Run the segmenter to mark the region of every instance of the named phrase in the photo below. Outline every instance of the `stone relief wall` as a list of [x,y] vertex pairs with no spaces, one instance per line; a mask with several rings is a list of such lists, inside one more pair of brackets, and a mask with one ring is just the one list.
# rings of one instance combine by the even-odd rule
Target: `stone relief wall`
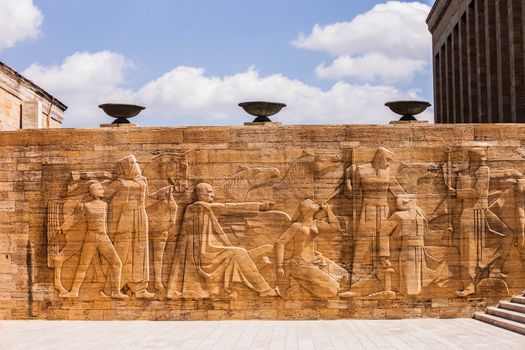
[[523,126],[513,130],[500,126],[436,126],[396,125],[386,126],[179,128],[146,128],[86,130],[27,131],[1,134],[0,274],[6,285],[0,288],[0,318],[97,319],[239,319],[262,318],[285,319],[444,317],[468,316],[473,312],[525,288],[525,155]]

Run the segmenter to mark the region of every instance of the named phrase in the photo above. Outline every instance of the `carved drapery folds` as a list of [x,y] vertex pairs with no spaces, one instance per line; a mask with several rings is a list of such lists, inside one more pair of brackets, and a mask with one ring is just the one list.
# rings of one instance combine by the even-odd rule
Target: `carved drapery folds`
[[72,170],[61,196],[48,200],[47,223],[47,265],[54,270],[53,285],[61,298],[169,299],[243,298],[336,299],[358,298],[381,299],[434,296],[463,297],[485,292],[508,293],[508,257],[513,251],[523,255],[525,250],[525,178],[519,170],[500,167],[496,159],[489,163],[486,148],[443,149],[440,159],[413,159],[392,149],[379,147],[374,149],[355,148],[341,151],[309,150],[283,151],[284,162],[268,165],[241,163],[220,174],[204,169],[192,159],[193,151],[153,152],[149,155],[116,158],[113,165],[94,170]]

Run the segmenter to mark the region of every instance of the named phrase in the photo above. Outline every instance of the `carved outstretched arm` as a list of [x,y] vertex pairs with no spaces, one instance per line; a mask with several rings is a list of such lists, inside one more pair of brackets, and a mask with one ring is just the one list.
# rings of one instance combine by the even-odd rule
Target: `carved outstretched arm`
[[104,187],[104,199],[107,200],[111,199],[115,194],[121,187],[122,186],[120,180],[116,179],[116,180],[111,181],[108,185]]
[[271,204],[272,203],[267,202],[259,203],[261,202],[247,202],[243,203],[210,203],[211,208],[215,211],[219,213],[224,215],[251,212],[267,211]]
[[297,231],[295,226],[298,224],[292,224],[282,235],[275,243],[275,250],[277,266],[277,275],[278,279],[284,278],[284,253],[285,247],[288,242],[293,239]]
[[173,187],[174,186],[171,185],[164,187],[153,193],[149,194],[148,195],[146,201],[146,207],[148,207],[156,203],[161,200],[168,199],[172,196],[173,191]]
[[514,169],[507,169],[505,170],[492,170],[490,173],[490,177],[493,178],[500,178],[504,177],[513,178],[518,179],[516,178],[521,178],[524,176],[523,173],[518,170]]

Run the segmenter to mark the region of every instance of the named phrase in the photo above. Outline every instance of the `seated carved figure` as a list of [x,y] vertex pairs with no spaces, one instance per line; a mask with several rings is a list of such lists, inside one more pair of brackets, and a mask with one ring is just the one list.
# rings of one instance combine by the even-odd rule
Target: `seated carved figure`
[[[348,286],[349,278],[349,273],[338,265],[315,250],[315,241],[319,233],[319,229],[326,225],[328,229],[339,231],[339,222],[326,202],[320,206],[308,198],[300,204],[298,211],[293,219],[293,223],[283,234],[275,244],[277,267],[277,276],[281,281],[285,275],[285,267],[284,258],[286,245],[291,242],[293,253],[286,265],[289,270],[289,277],[299,284],[302,288],[308,291],[313,295],[320,298],[328,298],[337,296],[342,289]],[[322,209],[327,217],[327,222],[316,220],[315,215]]]
[[256,212],[260,210],[268,210],[270,203],[213,203],[214,193],[212,186],[206,183],[199,183],[194,190],[198,201],[186,207],[181,230],[177,243],[174,262],[167,290],[167,298],[205,298],[225,292],[233,298],[237,295],[233,288],[233,283],[239,283],[259,293],[260,296],[279,296],[279,289],[271,287],[260,273],[253,260],[257,257],[261,257],[273,250],[272,246],[268,245],[248,251],[243,248],[234,246],[227,237],[217,219],[214,210],[239,212],[244,211]]

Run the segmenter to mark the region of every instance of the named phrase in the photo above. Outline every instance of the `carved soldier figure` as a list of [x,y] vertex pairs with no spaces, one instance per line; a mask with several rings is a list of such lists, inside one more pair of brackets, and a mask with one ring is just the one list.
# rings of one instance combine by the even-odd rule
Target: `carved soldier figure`
[[213,203],[214,191],[211,185],[206,183],[199,183],[194,190],[198,201],[186,207],[181,230],[177,242],[174,261],[167,291],[167,298],[206,298],[218,294],[223,290],[229,294],[231,298],[236,298],[236,293],[232,288],[233,283],[240,283],[258,292],[260,296],[279,296],[279,288],[272,288],[263,277],[254,263],[253,259],[269,254],[273,251],[273,246],[268,245],[249,251],[243,248],[234,246],[224,232],[216,217],[214,211],[229,211],[235,213],[243,211],[255,212],[268,210],[271,203]]
[[[84,220],[87,225],[87,230],[81,251],[79,263],[75,274],[70,292],[62,290],[59,296],[65,298],[77,298],[79,295],[79,290],[84,280],[88,268],[94,256],[97,252],[107,261],[110,267],[111,279],[111,297],[123,299],[128,297],[120,292],[120,284],[122,264],[112,243],[107,234],[107,204],[100,199],[104,196],[104,190],[99,181],[91,181],[89,187],[89,191],[93,199],[89,202],[81,203],[77,209],[61,226],[61,230],[68,230],[80,220]],[[54,259],[61,259],[59,255]]]
[[[397,196],[396,206],[397,211],[391,216],[386,224],[382,229],[385,236],[388,236],[395,240],[398,251],[398,258],[395,265],[400,281],[400,292],[404,295],[418,295],[422,289],[422,282],[424,263],[424,234],[426,222],[424,217],[416,205],[416,196],[412,194],[406,194]],[[389,255],[384,258],[391,259],[390,250],[385,250],[381,252]]]
[[[377,150],[371,163],[351,167],[346,170],[346,190],[361,195],[360,210],[357,227],[354,237],[354,260],[352,274],[352,283],[354,288],[362,289],[364,281],[372,279],[382,279],[382,275],[393,272],[388,258],[388,237],[381,236],[381,229],[387,220],[389,215],[388,198],[388,190],[396,196],[405,192],[390,171],[390,164],[393,158],[393,152],[381,147]],[[356,199],[352,206],[359,206]],[[384,289],[385,281],[382,281]],[[357,194],[352,197],[357,198]]]
[[515,221],[516,219],[515,228],[517,239],[518,249],[522,257],[525,258],[525,179],[521,178],[516,181],[515,187],[515,198],[516,214]]
[[469,163],[468,168],[458,173],[456,189],[456,194],[460,207],[458,234],[459,244],[458,248],[460,256],[461,278],[463,285],[463,290],[456,292],[460,296],[467,296],[475,293],[475,284],[480,277],[479,272],[488,269],[489,277],[502,279],[507,276],[501,271],[509,251],[512,240],[512,231],[490,210],[488,200],[490,177],[522,177],[521,173],[515,170],[492,172],[487,163],[486,151],[482,148],[472,148],[469,152]]
[[176,235],[176,220],[178,216],[178,206],[176,198],[184,194],[188,187],[189,165],[188,158],[191,151],[169,153],[153,152],[157,155],[143,168],[143,176],[147,177],[149,190],[153,192],[167,188],[172,185],[173,190],[164,197],[146,208],[148,219],[148,233],[150,241],[150,245],[153,264],[153,277],[154,286],[160,295],[164,295],[166,290],[163,284],[162,277],[164,261],[164,255],[169,236]]
[[[315,296],[321,298],[335,297],[344,289],[348,288],[349,278],[349,273],[344,269],[331,260],[325,257],[315,249],[315,241],[321,229],[329,229],[338,233],[340,229],[338,220],[328,205],[324,203],[320,206],[308,198],[300,204],[298,211],[294,216],[292,225],[287,229],[275,244],[277,267],[277,276],[281,281],[285,275],[284,254],[287,243],[292,243],[292,255],[287,265],[290,277],[294,279],[300,286]],[[322,210],[326,214],[327,222],[316,220],[315,215]]]

